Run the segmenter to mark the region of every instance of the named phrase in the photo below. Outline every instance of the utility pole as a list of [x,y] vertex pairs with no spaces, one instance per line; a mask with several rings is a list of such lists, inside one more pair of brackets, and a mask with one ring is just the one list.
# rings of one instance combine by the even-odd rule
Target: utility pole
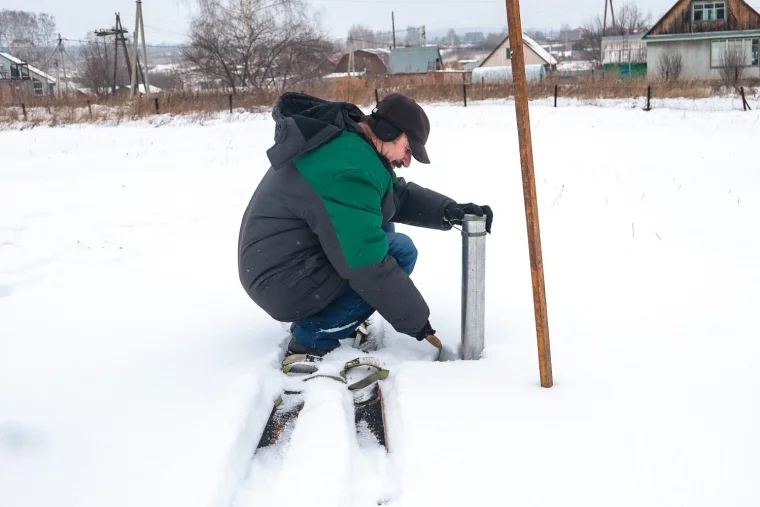
[[150,87],[148,67],[148,63],[146,42],[144,28],[144,21],[142,7],[142,0],[137,0],[137,6],[139,14],[141,35],[142,40],[144,61],[145,69],[144,73],[145,79],[145,88],[146,98],[150,100]]
[[[130,76],[130,97],[133,98],[138,94],[137,74],[139,73],[146,90],[146,98],[150,98],[150,89],[147,60],[147,50],[144,31],[144,24],[141,0],[136,0],[136,13],[133,49],[134,62],[130,62],[127,58],[127,64],[130,68],[129,72]],[[139,36],[142,35],[143,53],[145,65],[144,71],[139,59]],[[121,37],[124,44],[124,49],[126,54],[126,38]],[[119,20],[119,25],[122,29],[123,33],[128,33],[121,25]]]
[[60,75],[60,67],[57,60],[54,61],[55,64],[56,70],[56,81],[57,97],[59,101],[61,98]]
[[[62,68],[64,77],[64,81],[66,82],[66,91],[68,95],[69,89],[69,85],[66,71],[64,54],[66,54],[60,33],[58,35],[58,50],[61,57]],[[59,85],[59,92],[60,90],[60,83]]]
[[422,27],[422,46],[426,46],[426,27],[424,24]]
[[607,15],[608,3],[609,5],[610,12],[611,14],[613,31],[615,30],[616,26],[615,16],[614,12],[613,1],[611,0],[605,0],[604,18],[602,36],[606,36],[607,20]]
[[105,37],[114,36],[114,59],[113,70],[112,93],[115,94],[118,80],[118,54],[119,42],[122,42],[128,69],[128,74],[131,74],[131,70],[129,70],[129,59],[126,44],[125,34],[129,32],[123,28],[120,19],[120,13],[115,13],[115,25],[112,29],[100,30],[95,30],[95,36],[104,37],[104,46],[106,46]]
[[123,51],[125,56],[126,65],[129,78],[131,82],[132,76],[132,67],[130,63],[130,59],[126,43],[127,41],[125,34],[128,33],[123,27],[120,19],[120,15],[118,12],[116,15],[116,23],[117,39],[119,39],[122,44]]
[[395,14],[392,10],[392,24],[393,44],[393,48],[396,48],[396,42],[395,23]]

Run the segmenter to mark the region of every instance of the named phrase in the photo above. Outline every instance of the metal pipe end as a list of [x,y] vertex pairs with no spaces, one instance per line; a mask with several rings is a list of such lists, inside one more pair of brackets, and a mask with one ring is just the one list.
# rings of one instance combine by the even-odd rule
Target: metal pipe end
[[486,215],[480,216],[479,216],[472,214],[465,214],[463,218],[464,221],[480,221],[485,222],[487,218]]

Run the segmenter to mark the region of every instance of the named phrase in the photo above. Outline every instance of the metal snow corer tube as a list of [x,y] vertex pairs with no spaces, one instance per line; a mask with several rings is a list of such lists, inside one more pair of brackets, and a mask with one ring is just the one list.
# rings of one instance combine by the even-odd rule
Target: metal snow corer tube
[[478,360],[484,348],[485,294],[485,264],[486,242],[486,216],[479,217],[475,215],[467,214],[464,218],[462,225],[462,314],[461,322],[462,328],[462,359],[467,360]]

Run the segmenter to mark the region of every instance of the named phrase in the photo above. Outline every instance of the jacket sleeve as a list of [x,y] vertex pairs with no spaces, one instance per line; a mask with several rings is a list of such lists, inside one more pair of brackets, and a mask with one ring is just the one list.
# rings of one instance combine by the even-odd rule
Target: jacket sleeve
[[429,309],[421,294],[408,276],[388,253],[387,235],[382,228],[382,199],[387,187],[383,189],[383,184],[359,169],[341,172],[332,180],[329,187],[336,190],[325,195],[312,208],[312,213],[308,220],[330,262],[337,271],[364,300],[375,309],[400,333],[413,334],[421,330],[429,318]]
[[396,213],[392,220],[394,222],[421,227],[440,230],[451,230],[451,225],[444,221],[444,208],[455,201],[446,196],[413,183],[407,183],[402,177],[394,181],[394,199],[396,207]]

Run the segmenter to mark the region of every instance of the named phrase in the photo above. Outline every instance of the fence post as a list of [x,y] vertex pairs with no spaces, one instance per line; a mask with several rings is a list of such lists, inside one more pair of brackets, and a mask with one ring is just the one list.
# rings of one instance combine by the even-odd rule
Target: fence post
[[467,107],[467,94],[466,83],[463,83],[463,91],[464,107]]
[[554,97],[554,105],[555,109],[557,107],[558,91],[558,84],[555,84]]
[[647,90],[647,100],[646,111],[650,111],[651,109],[651,85],[648,85]]
[[157,97],[153,100],[155,100],[155,114],[159,114],[159,99]]
[[485,97],[485,92],[484,77],[481,77],[481,84],[482,96],[482,100],[485,100],[486,96]]
[[229,109],[231,115],[233,112],[233,95],[229,93],[228,97],[229,105]]
[[379,98],[378,89],[375,89],[374,91],[376,100],[376,104],[380,103],[379,102]]
[[21,106],[22,106],[22,110],[24,118],[24,121],[27,121],[27,113],[25,105],[25,103],[22,103]]
[[485,293],[486,216],[465,215],[462,225],[462,307],[461,325],[462,357],[465,360],[475,360],[479,359],[484,347]]
[[92,111],[91,106],[91,102],[88,98],[87,103],[89,112],[89,116],[91,120],[92,118]]

